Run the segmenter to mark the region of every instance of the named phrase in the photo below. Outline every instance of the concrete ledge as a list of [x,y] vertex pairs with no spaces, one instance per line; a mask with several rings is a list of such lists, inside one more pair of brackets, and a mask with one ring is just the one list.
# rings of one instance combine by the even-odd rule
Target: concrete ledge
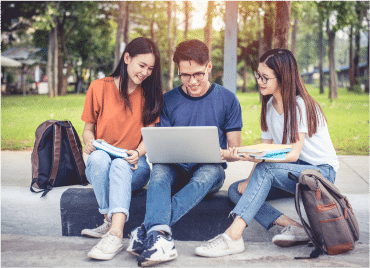
[[[82,229],[95,227],[103,222],[103,216],[99,214],[96,200],[91,187],[72,186],[55,188],[42,199],[39,194],[31,193],[28,187],[3,186],[1,194],[1,224],[2,234],[49,236],[75,235],[79,236]],[[179,240],[201,241],[209,239],[225,230],[230,224],[232,219],[227,217],[234,206],[229,200],[225,190],[212,197],[207,197],[173,226],[174,239]],[[369,194],[345,194],[351,203],[360,227],[360,243],[369,244]],[[125,235],[144,221],[145,207],[145,192],[135,193],[131,203],[130,218],[125,227]],[[243,240],[253,242],[271,242],[272,237],[281,231],[281,227],[276,226],[267,231],[253,219],[250,225],[243,233]],[[287,216],[299,221],[292,197],[268,202]],[[80,195],[75,193],[83,191]]]

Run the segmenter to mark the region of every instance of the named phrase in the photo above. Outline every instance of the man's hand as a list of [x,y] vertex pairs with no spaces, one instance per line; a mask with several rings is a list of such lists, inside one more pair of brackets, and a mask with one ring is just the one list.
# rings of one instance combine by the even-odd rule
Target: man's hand
[[135,150],[128,150],[126,153],[130,156],[125,158],[124,158],[128,163],[134,166],[134,167],[130,168],[133,170],[139,169],[138,168],[137,164],[139,160],[139,153]]
[[256,163],[259,163],[263,161],[259,159],[254,159],[256,158],[244,153],[242,154],[238,153],[238,148],[236,147],[234,148],[229,148],[230,154],[231,154],[233,158],[243,161],[248,161]]

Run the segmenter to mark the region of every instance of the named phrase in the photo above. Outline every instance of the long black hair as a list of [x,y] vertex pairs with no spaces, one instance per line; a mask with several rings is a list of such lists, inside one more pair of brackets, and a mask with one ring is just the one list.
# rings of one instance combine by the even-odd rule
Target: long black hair
[[119,91],[121,97],[125,103],[125,107],[129,107],[132,111],[128,95],[128,81],[129,79],[127,71],[127,65],[124,61],[124,56],[126,52],[132,58],[140,54],[145,54],[152,53],[155,57],[155,64],[151,75],[144,80],[141,85],[145,102],[142,114],[142,121],[144,126],[152,124],[159,116],[162,110],[164,101],[163,98],[163,91],[161,75],[160,53],[155,43],[151,39],[140,37],[133,40],[127,45],[115,70],[110,76],[113,77],[120,77]]

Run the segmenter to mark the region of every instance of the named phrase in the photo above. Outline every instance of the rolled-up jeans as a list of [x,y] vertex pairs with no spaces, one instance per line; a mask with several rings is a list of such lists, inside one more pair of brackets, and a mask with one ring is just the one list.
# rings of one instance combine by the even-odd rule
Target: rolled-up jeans
[[240,182],[245,180],[238,181],[232,184],[229,188],[228,193],[229,197],[236,205],[231,213],[240,216],[249,225],[253,218],[263,226],[267,231],[273,226],[273,222],[280,217],[282,213],[264,201],[278,199],[286,197],[293,197],[296,189],[296,183],[292,181],[288,178],[288,171],[299,177],[300,173],[307,169],[315,169],[320,171],[323,176],[334,184],[336,173],[333,168],[327,164],[315,166],[301,160],[299,160],[293,163],[282,163],[264,162],[257,164],[250,178],[248,185],[243,194],[240,194],[237,189]]
[[138,165],[138,169],[134,170],[131,169],[132,165],[122,158],[116,157],[112,157],[103,150],[96,150],[88,156],[86,167],[86,175],[88,180],[92,186],[99,206],[99,212],[102,214],[107,214],[110,220],[113,214],[123,212],[126,216],[126,222],[129,218],[129,210],[131,199],[131,192],[139,190],[147,185],[150,175],[150,168],[146,160],[146,156],[145,155],[139,158]]
[[[224,169],[221,164],[198,164],[190,171],[185,170],[176,164],[154,164],[153,166],[147,193],[146,211],[144,223],[145,228],[148,232],[155,231],[164,231],[172,235],[171,226],[175,223],[195,206],[208,194],[216,192],[222,187],[225,177]],[[174,194],[171,198],[171,193]]]

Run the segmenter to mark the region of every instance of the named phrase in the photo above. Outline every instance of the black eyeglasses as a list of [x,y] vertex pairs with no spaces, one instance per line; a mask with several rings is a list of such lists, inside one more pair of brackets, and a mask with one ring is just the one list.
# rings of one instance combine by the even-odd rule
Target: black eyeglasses
[[180,78],[182,81],[182,82],[186,83],[190,81],[191,80],[191,76],[192,78],[193,76],[196,81],[200,81],[203,80],[205,74],[208,67],[208,65],[207,65],[205,70],[203,71],[205,72],[197,72],[193,74],[178,74]]
[[261,80],[263,84],[267,84],[268,81],[274,79],[276,79],[276,77],[272,78],[268,78],[260,75],[258,72],[254,72],[254,74],[257,80],[260,79],[261,79]]

